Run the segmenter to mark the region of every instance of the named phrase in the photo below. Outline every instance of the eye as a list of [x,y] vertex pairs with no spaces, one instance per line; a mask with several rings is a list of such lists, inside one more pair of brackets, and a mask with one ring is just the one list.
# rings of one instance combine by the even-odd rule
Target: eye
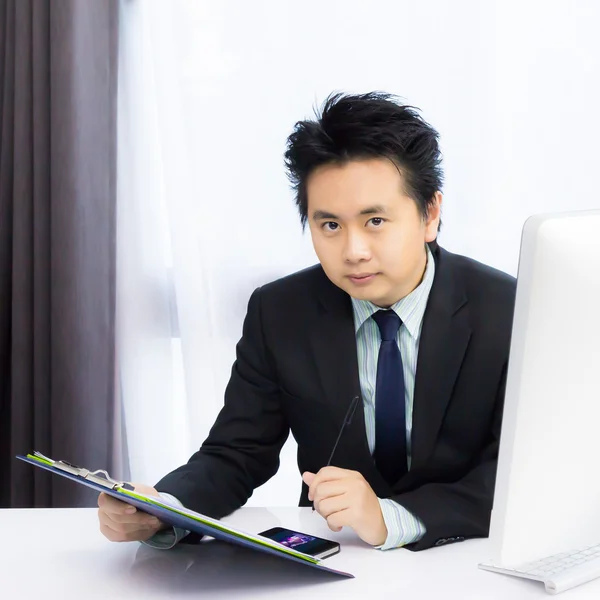
[[331,232],[335,231],[339,228],[339,224],[335,222],[327,222],[323,223],[322,228],[326,231]]
[[368,223],[372,225],[376,228],[379,228],[385,221],[385,219],[379,217],[375,217],[370,219],[369,219]]

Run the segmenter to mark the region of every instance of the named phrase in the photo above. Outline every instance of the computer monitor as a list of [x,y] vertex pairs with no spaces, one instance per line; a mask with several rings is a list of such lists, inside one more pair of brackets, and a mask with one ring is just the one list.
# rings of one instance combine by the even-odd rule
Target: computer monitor
[[513,566],[572,549],[600,543],[600,210],[533,216],[525,222],[522,235],[515,309],[512,332],[496,485],[490,532],[493,561],[496,565]]

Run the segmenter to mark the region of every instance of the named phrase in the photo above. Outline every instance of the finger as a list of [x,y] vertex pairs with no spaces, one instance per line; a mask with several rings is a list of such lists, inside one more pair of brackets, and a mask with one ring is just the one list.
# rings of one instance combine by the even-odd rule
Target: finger
[[313,501],[316,488],[322,483],[326,481],[334,481],[350,477],[356,472],[353,471],[330,466],[320,469],[309,485],[309,500]]
[[327,519],[333,514],[343,511],[350,508],[350,499],[348,494],[344,494],[333,497],[327,498],[319,502],[315,502],[315,508],[320,515]]
[[109,540],[115,542],[144,541],[155,535],[151,530],[141,529],[131,532],[114,531],[107,523],[100,523],[100,532]]
[[126,513],[112,512],[108,512],[102,508],[98,509],[104,514],[108,516],[111,520],[117,523],[132,523],[143,524],[147,522],[152,516],[142,511],[137,511],[133,514]]
[[107,524],[112,529],[118,532],[130,533],[135,531],[144,530],[158,530],[162,524],[158,519],[149,515],[144,515],[140,514],[134,517],[140,517],[133,521],[128,521],[126,522],[114,520],[111,515],[105,514],[103,519],[101,516],[101,521]]
[[318,485],[314,493],[313,500],[315,504],[327,498],[338,496],[347,493],[349,489],[348,483],[342,480],[335,481],[327,481]]
[[136,520],[125,522],[115,520],[108,514],[99,509],[98,514],[100,523],[107,526],[117,533],[130,533],[137,531],[147,530],[153,532],[155,532],[163,526],[162,522],[153,516],[140,513],[134,516]]
[[99,507],[98,514],[100,520],[108,520],[112,523],[125,524],[130,524],[138,527],[151,526],[155,525],[155,517],[142,511],[137,511],[133,514],[131,514],[120,512],[113,512],[107,511],[105,505]]
[[351,526],[351,512],[348,508],[340,511],[332,513],[327,518],[327,523],[330,529],[335,532],[339,532],[345,526]]
[[102,534],[109,540],[113,542],[121,541],[121,534],[113,530],[105,523],[101,521],[100,524],[100,530]]
[[154,496],[159,497],[159,493],[158,492],[155,488],[142,484],[130,484],[134,486],[134,491],[149,496]]
[[105,512],[112,515],[121,515],[134,514],[138,511],[136,508],[126,503],[104,493],[101,493],[98,499],[98,506]]
[[305,484],[310,485],[315,476],[315,474],[311,472],[307,471],[302,474],[302,478]]

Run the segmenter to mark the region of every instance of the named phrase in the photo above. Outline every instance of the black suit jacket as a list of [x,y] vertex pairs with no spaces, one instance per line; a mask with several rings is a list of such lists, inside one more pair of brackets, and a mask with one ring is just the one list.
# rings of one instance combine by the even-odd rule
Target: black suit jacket
[[[423,319],[414,392],[411,471],[390,487],[376,469],[368,448],[363,413],[359,409],[345,430],[331,464],[361,472],[379,498],[392,498],[422,520],[428,532],[420,541],[407,547],[416,550],[488,534],[494,486],[516,284],[512,277],[470,259],[444,250],[434,242],[431,247],[436,265],[435,277]],[[298,470],[316,472],[326,465],[349,404],[360,391],[353,313],[350,297],[328,279],[320,266],[314,266],[259,288],[252,295],[222,409],[203,446],[187,463],[162,479],[156,487],[179,498],[188,507],[218,519],[241,507],[252,493],[278,471],[280,450],[291,430],[298,444]],[[309,506],[306,484],[302,484],[300,506]]]

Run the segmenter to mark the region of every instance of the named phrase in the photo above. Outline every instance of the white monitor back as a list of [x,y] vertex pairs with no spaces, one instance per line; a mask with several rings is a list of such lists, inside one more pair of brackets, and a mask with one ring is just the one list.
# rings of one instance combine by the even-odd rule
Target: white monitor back
[[523,230],[497,477],[490,533],[494,564],[513,566],[582,546],[600,543],[600,214],[599,210],[534,216],[527,220]]

